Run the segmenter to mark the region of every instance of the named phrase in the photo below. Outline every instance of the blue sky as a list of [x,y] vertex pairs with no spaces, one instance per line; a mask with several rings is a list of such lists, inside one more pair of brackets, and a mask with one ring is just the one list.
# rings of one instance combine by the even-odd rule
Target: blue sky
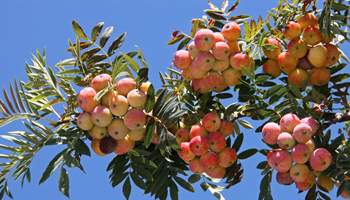
[[[24,68],[24,63],[30,61],[31,55],[37,48],[41,51],[44,47],[47,51],[48,64],[53,65],[60,60],[69,56],[65,50],[67,46],[67,38],[74,38],[71,28],[71,20],[76,19],[87,30],[100,21],[104,21],[106,25],[115,26],[116,33],[129,32],[123,50],[135,49],[135,45],[139,46],[144,52],[150,67],[150,78],[159,89],[160,83],[158,76],[158,71],[165,71],[170,64],[175,47],[171,47],[166,44],[173,30],[180,29],[189,32],[192,18],[203,16],[202,10],[207,8],[206,0],[156,0],[152,1],[146,0],[131,0],[127,1],[117,0],[62,0],[58,1],[32,0],[1,0],[0,7],[1,30],[0,35],[1,46],[0,63],[0,85],[7,88],[9,81],[15,79],[20,80],[25,79]],[[88,174],[83,174],[76,170],[70,170],[71,184],[71,200],[88,199],[122,199],[121,187],[113,188],[109,185],[108,176],[105,169],[112,156],[101,158],[95,156],[82,160]],[[17,200],[34,199],[44,199],[57,200],[66,199],[57,191],[57,174],[47,182],[39,187],[37,183],[41,174],[58,149],[53,146],[40,152],[35,159],[32,166],[33,182],[21,189],[19,184],[11,183],[10,185]],[[254,166],[265,158],[258,155],[253,158],[243,162],[245,169],[243,182],[223,193],[227,200],[237,199],[257,199],[261,176]],[[277,4],[277,0],[260,1],[252,0],[243,0],[236,14],[248,14],[256,17],[260,15],[265,16],[268,10]],[[287,187],[278,185],[274,183],[272,187],[274,199],[304,199],[304,194],[299,195],[294,186]],[[245,142],[243,148],[258,147],[263,147],[260,134],[245,130]],[[195,194],[180,190],[180,199],[215,199],[208,193],[202,192],[197,184]],[[133,187],[131,200],[152,199],[139,191]],[[14,125],[0,129],[0,134],[20,127]],[[254,123],[257,127],[261,122]],[[346,47],[345,52],[350,50]]]

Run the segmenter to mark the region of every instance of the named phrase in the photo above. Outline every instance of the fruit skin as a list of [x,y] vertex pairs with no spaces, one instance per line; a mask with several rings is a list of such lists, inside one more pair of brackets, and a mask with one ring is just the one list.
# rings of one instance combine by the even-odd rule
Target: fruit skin
[[123,139],[117,140],[117,144],[114,150],[114,152],[118,155],[122,155],[127,153],[134,148],[135,144],[135,142],[134,141],[130,139],[129,135],[126,135]]
[[108,86],[109,85],[107,84],[112,82],[112,79],[110,75],[106,74],[102,74],[98,75],[92,79],[91,83],[91,87],[95,89],[96,92],[98,92],[102,90]]
[[206,79],[208,87],[217,92],[220,92],[224,90],[227,86],[224,79],[222,75],[217,72],[209,72],[209,73]]
[[174,64],[177,68],[182,70],[187,68],[191,65],[192,61],[191,56],[189,52],[190,51],[184,50],[180,50],[176,51],[174,56],[173,61]]
[[311,117],[307,117],[302,119],[301,118],[301,123],[305,123],[309,125],[310,126],[312,130],[312,134],[314,135],[316,134],[318,130],[320,125],[319,125],[318,121]]
[[309,174],[305,181],[301,182],[295,182],[296,186],[299,190],[299,191],[303,191],[302,192],[307,190],[312,187],[315,182],[315,176],[311,173],[309,173]]
[[280,148],[285,149],[289,149],[293,148],[295,144],[295,140],[294,140],[292,135],[286,132],[282,132],[282,133],[278,135],[277,141],[277,145],[278,144]]
[[136,141],[141,141],[143,140],[145,136],[146,128],[142,128],[140,129],[131,130],[129,133],[128,131],[128,134],[131,140]]
[[313,140],[311,138],[309,141],[304,144],[308,147],[309,152],[312,153],[315,149],[315,144]]
[[117,95],[113,97],[110,103],[110,106],[109,106],[111,113],[115,116],[121,117],[125,115],[127,112],[129,108],[129,103],[126,97],[121,95]]
[[188,163],[195,158],[195,154],[191,151],[190,147],[190,143],[188,142],[184,142],[180,144],[180,152],[179,150],[178,154],[182,160],[183,159],[186,163]]
[[326,68],[313,68],[311,71],[310,79],[310,83],[313,85],[318,86],[322,86],[328,84],[330,80],[331,76],[330,70]]
[[193,40],[188,46],[188,51],[190,55],[192,58],[196,58],[198,54],[200,51],[195,45],[195,43]]
[[282,185],[290,185],[294,182],[292,178],[291,178],[289,173],[287,172],[285,173],[277,172],[276,177],[277,182]]
[[227,41],[228,46],[229,44],[231,54],[235,54],[240,52],[241,50],[240,46],[237,40],[233,40],[231,41]]
[[194,159],[189,162],[189,169],[190,167],[191,172],[196,173],[198,173],[199,174],[204,172],[204,168],[201,163],[199,158],[196,158]]
[[180,143],[189,141],[190,137],[190,131],[188,129],[184,128],[179,128],[181,129],[178,129],[175,135],[176,135],[176,140],[179,145]]
[[306,14],[298,19],[298,23],[299,23],[302,29],[304,29],[309,26],[314,27],[318,26],[318,20],[316,16],[312,13],[306,13]]
[[207,131],[212,132],[218,131],[220,129],[221,121],[217,113],[213,112],[208,112],[202,119],[202,125]]
[[332,156],[330,152],[327,149],[323,148],[319,148],[315,150],[314,150],[310,158],[310,164],[311,168],[315,171],[321,172],[326,170],[332,163]]
[[309,27],[306,27],[303,33],[303,40],[309,45],[315,45],[321,42],[323,38],[321,33],[317,27],[307,26]]
[[91,115],[88,113],[85,112],[80,114],[79,115],[77,118],[77,126],[81,129],[87,131],[93,128],[94,124],[93,126]]
[[125,125],[122,119],[114,119],[110,124],[108,127],[108,133],[113,139],[118,140],[123,139],[129,132],[129,130]]
[[301,35],[302,31],[300,24],[296,22],[290,21],[292,22],[289,22],[285,28],[284,33],[285,38],[289,40],[292,40],[299,37]]
[[331,66],[337,63],[340,58],[341,54],[341,52],[339,50],[335,45],[331,44],[326,44],[325,46],[327,50],[327,57],[326,66]]
[[293,161],[298,164],[305,164],[309,160],[311,153],[311,152],[306,144],[297,144],[292,150],[291,154],[292,156]]
[[219,72],[223,72],[224,71],[230,67],[229,59],[225,59],[227,60],[216,60],[213,66],[212,70]]
[[97,106],[91,113],[92,122],[97,126],[102,127],[107,127],[112,121],[112,114],[108,107],[102,106]]
[[192,69],[190,68],[188,68],[184,70],[183,69],[181,73],[183,78],[185,79],[183,80],[192,80],[193,78],[192,73],[193,75]]
[[226,148],[220,152],[218,156],[219,160],[219,166],[226,168],[229,167],[234,164],[237,160],[237,154],[235,150],[235,149],[230,148]]
[[225,39],[223,35],[219,32],[214,32],[214,41],[215,43],[220,42],[225,42]]
[[230,54],[230,48],[227,43],[223,42],[216,42],[212,50],[214,57],[219,60],[225,60],[229,58]]
[[107,155],[103,153],[100,148],[100,141],[102,140],[97,139],[93,139],[91,143],[91,147],[94,152],[99,156],[104,156]]
[[214,41],[214,32],[209,29],[199,29],[201,30],[197,31],[194,37],[195,46],[201,51],[208,51],[213,47],[215,42]]
[[106,128],[102,127],[95,126],[89,131],[89,135],[94,139],[101,139],[107,136],[108,135],[107,130]]
[[132,89],[127,95],[127,99],[129,103],[130,106],[136,108],[143,108],[146,103],[147,99],[147,95],[142,91],[138,89]]
[[101,152],[105,154],[109,154],[112,153],[116,146],[117,145],[116,140],[112,139],[114,138],[108,137],[106,137],[100,140],[100,146]]
[[128,129],[132,130],[142,128],[145,126],[147,120],[146,117],[145,113],[141,110],[135,109],[131,109],[125,114],[124,119],[124,123]]
[[102,97],[101,102],[102,105],[108,107],[109,107],[111,103],[113,98],[117,95],[118,95],[116,91],[112,90],[113,91],[110,91]]
[[206,170],[206,172],[209,171],[208,169],[212,170],[213,168],[217,167],[219,163],[219,159],[217,154],[213,152],[206,152],[205,154],[200,157],[200,161],[202,165]]
[[270,59],[276,59],[281,52],[281,47],[280,43],[277,39],[273,38],[266,38],[264,42],[265,45],[267,45],[263,47],[263,51],[267,58],[268,57]]
[[77,98],[78,103],[81,109],[86,112],[92,112],[94,109],[98,104],[98,103],[94,98],[96,94],[96,91],[91,87],[87,87],[83,89],[82,89],[79,94]]
[[200,136],[196,136],[190,140],[190,148],[191,152],[193,152],[196,156],[200,156],[205,154],[208,150],[209,149],[209,145],[207,137]]
[[224,136],[219,132],[213,132],[208,135],[208,139],[209,147],[212,151],[217,152],[221,152],[226,146],[226,141]]
[[298,62],[298,59],[292,55],[288,52],[282,52],[282,53],[278,55],[277,60],[281,69],[284,73],[288,74],[295,70],[297,66]]
[[140,86],[140,90],[146,94],[148,94],[148,91],[150,87],[152,84],[152,83],[148,81],[146,82],[142,82]]
[[290,175],[292,179],[296,182],[303,182],[308,178],[310,171],[307,165],[301,164],[294,164],[290,169]]
[[192,65],[190,66],[192,74],[191,75],[193,79],[200,79],[204,77],[213,67],[215,63],[215,59],[213,55],[211,53],[207,52],[200,52],[197,56],[192,63]]
[[287,48],[288,48],[288,52],[293,56],[299,59],[304,57],[307,53],[308,52],[308,48],[306,44],[303,40],[297,38],[290,41]]
[[281,129],[279,125],[273,122],[269,122],[263,126],[262,133],[264,142],[268,144],[273,145],[277,143],[277,139],[281,132]]
[[221,134],[225,137],[232,135],[234,132],[234,124],[232,122],[224,120],[222,120],[221,123],[220,130]]
[[136,88],[136,83],[134,79],[127,77],[122,79],[117,82],[117,90],[118,94],[125,96],[132,90]]
[[229,86],[234,86],[240,84],[241,76],[242,78],[242,73],[239,71],[235,69],[231,68],[227,69],[222,73],[222,75],[223,76],[225,83]]
[[291,156],[289,152],[284,150],[280,150],[273,153],[271,158],[272,160],[272,167],[279,172],[283,173],[288,172],[292,165],[292,160]]
[[313,68],[312,64],[308,61],[307,57],[303,57],[305,58],[300,59],[297,65],[297,67],[305,70],[309,70]]
[[190,132],[190,139],[191,139],[197,136],[207,136],[208,134],[208,133],[204,127],[200,124],[196,124],[192,126]]
[[303,88],[307,86],[309,79],[309,74],[305,70],[298,68],[296,69],[288,75],[288,82],[289,84],[294,86],[298,88]]
[[270,59],[268,59],[263,65],[263,72],[270,75],[274,78],[278,77],[281,73],[281,70],[279,64],[276,60]]
[[280,120],[280,126],[282,131],[284,132],[293,133],[294,128],[299,124],[300,124],[300,120],[295,114],[289,113],[282,116],[282,118]]
[[296,126],[295,127],[293,131],[293,136],[295,140],[299,143],[303,143],[304,144],[309,141],[312,137],[313,136],[312,129],[308,124],[304,123],[301,123]]
[[225,24],[222,29],[221,34],[223,35],[226,40],[231,41],[236,40],[240,37],[241,33],[240,30],[240,26],[235,22],[230,22],[226,24]]
[[220,179],[224,178],[224,177],[226,173],[226,169],[222,167],[218,166],[215,167],[211,169],[207,169],[206,171],[207,175],[211,177],[212,178],[216,179]]
[[234,69],[238,70],[243,71],[243,73],[251,71],[253,67],[253,62],[252,60],[247,54],[243,53],[237,53],[233,55],[231,55],[230,60],[230,64]]
[[309,51],[309,52],[307,56],[309,62],[315,67],[321,68],[322,67],[326,67],[327,63],[327,49],[325,46],[321,45],[319,45],[312,47]]
[[317,184],[319,185],[328,192],[329,192],[333,189],[334,185],[334,184],[331,178],[327,176],[323,175],[320,175],[317,179]]

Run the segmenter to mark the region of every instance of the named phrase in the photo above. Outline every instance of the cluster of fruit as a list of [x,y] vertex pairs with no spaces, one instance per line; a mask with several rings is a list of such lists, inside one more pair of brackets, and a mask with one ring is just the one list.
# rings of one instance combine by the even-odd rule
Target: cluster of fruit
[[[121,78],[114,86],[111,76],[107,74],[101,74],[92,79],[91,83],[91,87],[87,87],[81,90],[78,96],[78,103],[83,112],[77,117],[77,126],[81,129],[88,132],[92,139],[92,149],[100,156],[114,152],[119,155],[124,154],[134,148],[135,142],[143,140],[146,130],[145,126],[147,121],[147,117],[143,109],[147,100],[147,93],[150,83],[148,82],[142,83],[138,89],[135,79],[129,78]],[[100,101],[96,101],[96,94],[107,87],[111,87],[112,89],[102,97]],[[156,134],[154,135],[154,141],[158,140]]]
[[193,89],[201,93],[205,93],[213,91],[220,92],[230,86],[233,86],[239,84],[242,74],[252,70],[254,66],[254,60],[246,54],[241,52],[239,45],[237,41],[241,34],[240,27],[237,23],[231,22],[224,25],[221,32],[214,32],[209,29],[201,29],[195,34],[194,39],[188,46],[187,50],[180,50],[176,52],[173,61],[174,65],[179,69],[182,70],[183,77],[187,80],[191,80]]
[[286,51],[282,52],[282,48],[280,42],[274,38],[268,38],[265,40],[264,53],[268,59],[263,66],[263,71],[268,74],[274,77],[278,77],[282,71],[288,75],[288,83],[300,88],[305,88],[308,84],[316,86],[320,86],[328,84],[331,74],[328,68],[336,64],[342,54],[335,45],[330,43],[332,39],[330,36],[325,36],[319,29],[317,17],[313,13],[308,13],[300,18],[297,23],[292,21],[288,23],[284,31],[284,37],[289,41]]
[[200,123],[193,125],[190,129],[182,128],[176,132],[176,139],[180,147],[178,154],[185,162],[189,164],[190,170],[194,173],[204,173],[213,178],[220,179],[224,177],[226,173],[226,169],[235,163],[237,159],[237,155],[235,149],[226,146],[226,138],[232,134],[233,134],[234,124],[225,120],[221,120],[217,113],[213,112],[209,112],[203,117]]
[[276,178],[279,183],[285,185],[289,185],[295,182],[296,187],[301,191],[304,191],[310,188],[315,182],[317,179],[317,183],[328,190],[331,190],[333,186],[332,180],[320,174],[324,171],[332,164],[332,154],[325,148],[316,148],[313,139],[314,136],[318,134],[319,124],[314,118],[310,117],[304,118],[300,120],[296,115],[290,113],[283,116],[280,120],[280,124],[272,122],[267,123],[262,129],[263,139],[267,144],[278,146],[277,148],[270,151],[267,156],[268,165],[278,172]]

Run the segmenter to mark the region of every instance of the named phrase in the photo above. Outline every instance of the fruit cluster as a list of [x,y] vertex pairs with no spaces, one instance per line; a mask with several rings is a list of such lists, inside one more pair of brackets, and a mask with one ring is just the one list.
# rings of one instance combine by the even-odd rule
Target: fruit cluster
[[269,38],[265,39],[264,53],[268,59],[263,66],[263,71],[268,74],[274,77],[278,77],[281,73],[281,71],[288,75],[288,83],[297,87],[298,88],[305,88],[308,84],[316,86],[322,86],[329,83],[331,74],[328,68],[336,64],[341,56],[341,52],[335,45],[330,43],[332,39],[330,36],[325,36],[319,29],[317,17],[313,13],[308,13],[300,18],[297,22],[292,21],[288,23],[284,31],[284,36],[289,42],[287,46],[287,50],[283,52],[280,42],[274,38]]
[[190,170],[194,173],[205,173],[210,177],[219,179],[225,177],[226,169],[235,163],[237,159],[237,155],[235,149],[227,147],[226,140],[225,138],[233,134],[234,124],[225,120],[221,120],[217,113],[213,112],[210,112],[203,117],[200,123],[193,125],[190,129],[182,128],[176,132],[176,140],[180,147],[178,154],[185,162],[189,164]]
[[183,77],[187,80],[191,80],[193,89],[201,93],[205,93],[213,91],[220,92],[230,86],[233,86],[239,84],[242,74],[253,70],[254,64],[253,59],[246,54],[241,52],[239,45],[237,41],[241,34],[240,27],[237,23],[231,22],[224,25],[221,32],[214,32],[209,29],[201,29],[197,31],[192,42],[188,45],[187,50],[180,50],[176,52],[173,61],[174,65],[179,69],[182,70]]
[[291,185],[294,181],[296,186],[300,191],[304,191],[308,189],[314,184],[316,180],[318,184],[330,191],[333,184],[331,179],[320,174],[328,168],[332,163],[332,154],[325,148],[316,148],[313,139],[314,136],[318,134],[319,124],[314,118],[310,117],[300,119],[294,114],[289,113],[282,117],[279,124],[272,122],[267,123],[262,129],[263,139],[267,144],[276,146],[277,148],[270,151],[267,156],[268,165],[278,172],[276,176],[278,183],[285,185]]
[[[81,129],[88,132],[92,139],[92,149],[99,155],[103,155],[114,152],[119,155],[124,154],[134,148],[135,142],[143,140],[146,130],[145,126],[147,121],[147,117],[143,109],[147,100],[147,93],[150,83],[148,82],[142,83],[138,89],[137,84],[135,80],[131,78],[121,78],[114,86],[111,76],[107,74],[101,74],[92,79],[90,87],[87,87],[81,90],[78,96],[78,103],[83,112],[77,117],[77,126]],[[97,93],[108,87],[112,88],[98,102],[96,99]]]

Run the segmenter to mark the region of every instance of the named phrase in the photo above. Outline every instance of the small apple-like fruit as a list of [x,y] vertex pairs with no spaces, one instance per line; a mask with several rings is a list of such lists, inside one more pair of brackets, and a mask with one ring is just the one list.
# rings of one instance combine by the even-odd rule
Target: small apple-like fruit
[[226,84],[229,86],[234,86],[240,84],[241,76],[242,78],[242,73],[239,71],[235,69],[231,68],[224,70],[222,74],[222,75]]
[[241,52],[241,48],[237,40],[233,40],[231,41],[227,41],[228,46],[229,44],[231,54],[235,54]]
[[102,140],[98,139],[93,139],[91,143],[91,147],[94,152],[99,156],[104,156],[107,154],[104,154],[101,150],[100,145],[100,141]]
[[124,123],[128,129],[132,130],[142,128],[145,126],[147,119],[145,113],[141,110],[135,109],[131,109],[125,114],[124,119]]
[[234,124],[231,122],[226,120],[222,120],[221,123],[220,130],[221,134],[225,137],[232,135],[234,132]]
[[122,119],[114,119],[108,127],[108,133],[113,139],[118,140],[123,139],[129,132],[129,130],[125,125]]
[[288,52],[282,52],[282,53],[278,55],[277,60],[281,69],[284,73],[288,74],[295,70],[297,66],[298,62],[298,59]]
[[198,54],[200,51],[195,45],[195,43],[193,40],[188,46],[188,50],[190,55],[192,58],[196,58]]
[[307,53],[308,52],[308,48],[306,44],[303,40],[297,38],[290,41],[288,45],[288,52],[293,56],[299,59],[304,57]]
[[313,140],[314,139],[311,139],[304,144],[307,146],[310,153],[311,154],[315,149],[315,144]]
[[200,52],[197,56],[192,63],[192,65],[190,66],[192,73],[192,77],[195,79],[199,79],[204,77],[213,67],[215,63],[215,59],[213,55],[211,53],[207,52]]
[[136,108],[143,108],[146,103],[147,99],[147,95],[142,91],[138,89],[132,89],[127,95],[127,99],[129,103],[130,106]]
[[305,70],[309,70],[313,68],[312,64],[308,61],[307,57],[303,57],[305,58],[299,59],[297,66],[297,67]]
[[126,97],[122,95],[115,95],[111,100],[109,108],[110,108],[111,113],[115,116],[121,117],[125,115],[127,112],[129,108],[129,103]]
[[272,155],[272,162],[273,168],[279,172],[284,173],[288,172],[292,165],[292,160],[291,156],[289,152],[285,150],[277,150],[279,151],[275,151]]
[[145,126],[144,128],[136,129],[129,131],[128,134],[131,140],[136,141],[142,141],[144,139],[146,131],[146,130]]
[[91,87],[87,87],[83,89],[82,89],[79,94],[77,98],[78,103],[81,109],[86,112],[92,112],[94,109],[98,104],[98,103],[94,98],[96,94],[96,91]]
[[306,27],[303,33],[303,40],[309,45],[315,45],[321,42],[323,38],[321,33],[317,27],[307,26],[309,27]]
[[104,106],[109,107],[111,103],[113,98],[117,95],[118,95],[117,91],[113,90],[111,91],[110,91],[101,98],[101,104]]
[[213,66],[212,70],[218,72],[222,72],[229,68],[230,66],[230,64],[229,59],[225,59],[227,60],[216,60]]
[[216,42],[212,50],[214,57],[219,60],[227,60],[229,58],[230,52],[230,48],[227,43],[223,42]]
[[224,178],[226,173],[226,169],[222,167],[218,166],[216,166],[216,167],[208,169],[205,171],[207,175],[211,177],[212,178],[216,179],[220,179]]
[[307,117],[302,119],[301,118],[301,123],[305,123],[309,125],[310,126],[312,130],[312,134],[315,135],[317,132],[320,126],[317,120],[311,117]]
[[318,86],[322,86],[328,84],[330,80],[331,76],[330,70],[326,68],[313,68],[311,71],[310,79],[310,83],[313,85]]
[[127,77],[125,78],[120,79],[117,83],[117,90],[118,94],[125,96],[131,91],[131,90],[136,89],[136,83],[134,79],[132,78]]
[[225,42],[225,39],[223,35],[219,32],[214,32],[214,41],[215,43],[220,42]]
[[219,130],[221,125],[221,120],[217,113],[213,112],[208,112],[202,119],[202,125],[206,130],[210,132],[214,132]]
[[81,129],[85,131],[87,131],[93,128],[94,125],[93,124],[91,116],[89,113],[83,112],[85,113],[81,113],[77,118],[77,126]]
[[97,106],[91,113],[91,118],[93,123],[97,126],[102,127],[106,127],[111,123],[113,118],[112,115],[111,111],[107,107],[103,106]]
[[225,24],[222,29],[221,33],[224,37],[226,40],[230,41],[237,40],[240,36],[241,32],[240,31],[240,26],[235,22],[230,22],[226,24]]
[[223,150],[226,146],[226,141],[224,136],[219,132],[213,132],[209,134],[208,137],[209,148],[213,151],[215,152],[219,152]]
[[219,166],[226,168],[227,168],[234,164],[237,160],[237,154],[235,150],[235,149],[230,148],[226,148],[220,152],[219,155]]
[[333,180],[329,177],[324,175],[320,175],[317,179],[317,184],[327,191],[328,192],[329,192],[333,189],[334,185]]
[[190,131],[188,129],[184,128],[181,128],[177,130],[175,136],[176,134],[176,140],[179,145],[180,143],[189,141],[190,137]]
[[248,55],[244,53],[237,53],[235,54],[230,56],[230,64],[234,69],[242,71],[244,73],[250,72],[253,68],[253,65],[254,63],[251,57]]
[[125,137],[119,140],[117,140],[117,144],[114,150],[114,152],[118,155],[122,155],[127,153],[134,148],[135,144],[135,141],[131,140],[129,136],[130,135],[126,135]]
[[195,158],[195,154],[191,151],[190,147],[190,143],[188,142],[184,142],[180,144],[180,152],[179,150],[178,154],[182,160],[183,159],[186,163],[188,163]]
[[207,137],[200,136],[196,136],[190,140],[190,146],[191,152],[193,152],[196,156],[200,156],[205,154],[208,151],[209,147],[209,143]]
[[215,44],[214,35],[213,31],[212,31],[209,29],[201,29],[197,31],[194,37],[195,46],[201,51],[209,51],[214,45]]
[[148,91],[152,84],[152,83],[148,81],[146,82],[142,82],[140,86],[140,90],[146,94],[148,94]]
[[206,170],[207,173],[207,169],[212,169],[218,166],[219,162],[219,159],[217,154],[213,152],[209,152],[211,151],[207,152],[200,157],[200,161],[202,165]]
[[290,173],[286,172],[286,173],[277,172],[276,177],[277,182],[282,185],[290,185],[294,182],[292,178],[290,177]]
[[263,51],[267,58],[272,59],[276,59],[281,52],[281,47],[280,43],[277,39],[273,38],[266,38],[264,42]]
[[295,144],[295,140],[294,140],[292,135],[291,134],[286,132],[282,132],[282,133],[278,135],[277,141],[277,145],[278,144],[280,148],[285,149],[289,149],[293,148]]
[[308,190],[310,187],[311,189],[312,184],[313,186],[315,182],[315,176],[311,173],[309,173],[309,174],[305,181],[301,182],[295,182],[296,186],[298,189],[298,190],[302,192]]
[[282,116],[282,118],[280,120],[280,126],[282,131],[284,132],[293,133],[294,128],[299,124],[300,124],[300,120],[295,114],[289,113]]
[[273,145],[277,143],[277,139],[280,134],[281,134],[281,130],[280,126],[276,123],[272,122],[268,122],[270,123],[265,124],[262,129],[262,134],[264,142],[266,142],[268,144]]
[[204,172],[204,168],[201,163],[199,158],[196,158],[194,159],[189,162],[189,169],[190,167],[191,172],[196,173],[198,173],[199,174]]
[[326,66],[331,66],[337,63],[340,58],[341,54],[341,53],[338,48],[338,47],[334,46],[336,45],[330,44],[326,44],[325,46],[327,50],[327,57]]
[[108,134],[107,129],[103,127],[94,126],[89,132],[88,132],[90,136],[94,139],[101,139],[107,136]]
[[289,22],[285,28],[284,33],[285,38],[289,40],[292,40],[299,37],[301,35],[302,31],[300,24],[296,22],[290,21],[292,22]]
[[110,137],[106,137],[100,140],[100,146],[101,152],[103,152],[105,154],[109,154],[113,152],[116,147],[117,143],[117,141]]
[[219,92],[223,91],[227,86],[226,84],[223,76],[217,72],[212,71],[211,73],[210,71],[205,81],[207,86],[208,85],[210,89],[211,90],[215,90],[213,91]]
[[292,150],[291,154],[292,156],[293,161],[298,164],[305,164],[309,159],[311,155],[311,153],[307,145],[305,144],[297,144]]
[[310,171],[307,165],[301,164],[294,164],[290,169],[290,175],[292,179],[296,182],[304,182],[308,177],[310,173]]
[[196,124],[192,126],[190,130],[190,139],[191,139],[197,136],[207,136],[208,134],[208,133],[204,127],[200,124]]
[[296,69],[290,73],[289,72],[288,78],[288,82],[289,84],[294,86],[298,88],[302,88],[306,87],[309,81],[309,76],[308,72],[302,69],[298,68]]
[[315,150],[314,150],[310,158],[310,164],[311,168],[315,171],[321,172],[326,170],[332,163],[332,156],[330,152],[327,149],[323,148],[319,148]]
[[96,92],[98,92],[102,90],[108,86],[108,84],[112,82],[112,79],[110,75],[106,74],[101,74],[99,75],[98,75],[92,79],[91,83],[91,87],[95,89]]
[[307,57],[309,61],[313,66],[318,68],[325,67],[326,67],[327,63],[327,48],[321,44],[316,46],[315,46],[310,49],[308,54]]
[[312,137],[313,136],[312,129],[308,124],[304,123],[301,123],[296,126],[295,127],[293,131],[293,136],[295,140],[299,143],[303,143],[304,144],[309,141]]
[[318,20],[316,16],[312,13],[307,13],[298,19],[298,23],[299,23],[302,29],[304,29],[309,26],[313,27],[317,27],[318,25]]
[[173,60],[174,65],[179,69],[183,70],[184,69],[188,68],[191,64],[192,63],[192,59],[190,54],[189,51],[185,50],[177,50],[175,54]]
[[279,64],[276,60],[270,59],[268,59],[263,65],[263,72],[270,75],[274,78],[278,77],[281,73],[281,70]]

